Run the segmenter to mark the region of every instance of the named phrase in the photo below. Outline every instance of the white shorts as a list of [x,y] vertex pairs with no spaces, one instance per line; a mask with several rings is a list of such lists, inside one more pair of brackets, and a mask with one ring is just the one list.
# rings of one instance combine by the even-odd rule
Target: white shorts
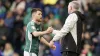
[[26,51],[24,51],[24,56],[38,56],[34,53],[30,53]]

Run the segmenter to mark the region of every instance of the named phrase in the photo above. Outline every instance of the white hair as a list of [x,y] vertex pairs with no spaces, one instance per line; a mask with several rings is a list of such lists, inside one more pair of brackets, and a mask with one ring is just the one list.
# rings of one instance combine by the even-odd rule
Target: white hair
[[79,8],[79,2],[77,1],[73,1],[68,4],[74,8],[74,9],[78,10]]

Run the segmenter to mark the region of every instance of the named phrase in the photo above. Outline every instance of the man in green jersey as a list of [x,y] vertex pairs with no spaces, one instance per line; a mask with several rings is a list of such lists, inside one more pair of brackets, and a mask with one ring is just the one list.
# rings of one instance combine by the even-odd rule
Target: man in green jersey
[[24,51],[24,56],[38,56],[39,46],[40,41],[48,46],[53,49],[57,48],[54,46],[56,45],[50,45],[42,36],[41,38],[42,35],[51,33],[53,29],[50,27],[46,30],[44,31],[40,31],[42,30],[41,27],[42,16],[42,12],[41,9],[37,8],[34,8],[31,13],[32,13],[32,20],[27,24],[26,33],[26,38],[25,36],[26,43]]

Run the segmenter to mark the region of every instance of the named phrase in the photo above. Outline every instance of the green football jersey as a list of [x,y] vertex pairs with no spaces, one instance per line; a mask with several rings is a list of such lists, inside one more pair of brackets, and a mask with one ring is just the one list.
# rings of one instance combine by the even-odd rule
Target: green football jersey
[[39,48],[39,47],[40,39],[39,41],[40,36],[36,37],[32,35],[32,32],[37,31],[41,31],[42,30],[40,25],[38,25],[35,23],[33,22],[35,21],[30,21],[27,25],[26,31],[26,35],[25,40],[26,41],[25,50],[23,50],[31,53],[35,53],[38,54]]

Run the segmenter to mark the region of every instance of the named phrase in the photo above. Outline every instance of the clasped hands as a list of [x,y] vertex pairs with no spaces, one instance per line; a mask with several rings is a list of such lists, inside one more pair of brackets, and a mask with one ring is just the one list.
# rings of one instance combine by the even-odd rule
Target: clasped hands
[[[55,46],[53,41],[51,40],[49,44],[49,47],[54,50],[56,49],[56,46]],[[46,30],[48,34],[53,32],[53,28],[52,27],[48,27],[48,29]]]

